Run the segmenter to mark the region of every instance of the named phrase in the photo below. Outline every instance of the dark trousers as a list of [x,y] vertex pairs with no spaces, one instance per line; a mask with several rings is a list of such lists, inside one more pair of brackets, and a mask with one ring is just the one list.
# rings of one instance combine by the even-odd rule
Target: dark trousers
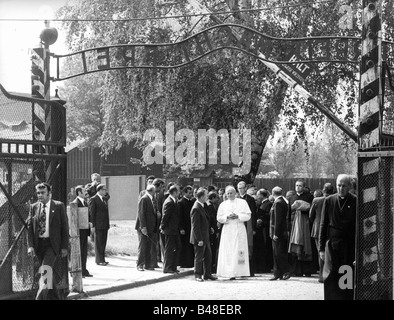
[[218,239],[216,236],[216,234],[212,234],[214,235],[211,235],[210,243],[212,260],[210,261],[212,261],[211,266],[212,264],[211,273],[216,273],[217,267],[217,263],[218,245]]
[[107,241],[108,229],[96,229],[95,234],[95,261],[96,263],[100,263],[105,262],[105,250]]
[[273,250],[272,241],[269,235],[269,227],[264,226],[257,230],[254,236],[254,260],[253,262],[255,266],[255,271],[258,273],[270,273],[273,266]]
[[[323,272],[324,260],[321,259],[319,254],[318,260],[319,266],[319,280],[323,280]],[[317,251],[319,252],[319,240],[318,238],[314,238]]]
[[184,268],[192,268],[194,265],[194,261],[195,257],[194,248],[192,244],[190,244],[190,230],[188,233],[187,230],[185,235],[180,235],[181,243],[181,249],[179,261],[179,265]]
[[[354,290],[354,276],[353,278],[352,289],[340,288],[340,279],[345,274],[340,274],[339,270],[341,266],[346,265],[351,267],[354,275],[354,269],[353,265],[354,257],[354,244],[349,246],[346,240],[330,239],[326,242],[325,252],[324,269],[324,300],[353,300]],[[332,241],[335,243],[333,247]]]
[[176,271],[177,269],[181,247],[180,235],[165,235],[164,259],[164,265],[163,272],[165,273],[171,271]]
[[194,272],[195,276],[200,276],[204,275],[206,277],[212,276],[211,275],[212,258],[212,254],[211,250],[210,243],[206,243],[204,242],[203,246],[194,245]]
[[87,271],[86,267],[88,248],[88,241],[89,229],[81,229],[79,230],[80,242],[81,261],[82,271],[82,275],[84,275]]
[[151,246],[151,253],[150,251],[151,259],[151,263],[152,267],[157,267],[158,265],[158,250],[160,250],[159,243],[158,234],[159,233],[155,232],[151,234],[151,239],[153,240],[154,246]]
[[148,236],[143,235],[141,231],[137,229],[138,239],[139,239],[138,252],[137,266],[142,267],[148,268],[152,268],[155,266],[153,257],[156,257],[156,243],[155,243],[153,238],[154,233],[148,234]]
[[161,256],[162,257],[158,260],[161,261],[164,263],[165,247],[165,235],[162,233],[160,233],[159,236],[160,249],[159,253]]
[[313,268],[313,262],[311,261],[306,261],[298,260],[297,256],[293,254],[290,254],[290,258],[289,258],[291,266],[291,270],[292,274],[297,275],[295,276],[309,275],[314,273]]
[[286,273],[290,272],[290,267],[288,262],[287,247],[287,241],[284,239],[277,239],[276,241],[272,241],[273,255],[273,261],[274,277],[281,277]]
[[[46,285],[40,287],[37,293],[36,300],[65,300],[67,295],[66,290],[64,289],[56,288],[56,285],[60,280],[64,276],[68,277],[67,262],[64,264],[65,270],[60,267],[63,263],[55,263],[56,260],[62,258],[57,257],[51,245],[49,238],[43,240],[39,239],[38,242],[37,252],[36,253],[40,267],[44,269],[39,271],[45,276],[46,280],[40,278],[40,283],[44,282]],[[51,285],[52,289],[48,289]],[[61,259],[66,261],[68,259]],[[68,281],[66,281],[67,285],[68,287]],[[52,271],[48,271],[49,268]]]

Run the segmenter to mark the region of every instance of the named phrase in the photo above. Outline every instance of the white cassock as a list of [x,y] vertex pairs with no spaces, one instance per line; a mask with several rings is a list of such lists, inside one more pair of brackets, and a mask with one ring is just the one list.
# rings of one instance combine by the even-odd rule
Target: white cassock
[[[227,278],[245,276],[249,276],[250,274],[249,266],[248,243],[246,228],[244,222],[248,221],[251,217],[251,211],[246,201],[242,199],[236,198],[233,200],[227,200],[221,203],[218,209],[217,217],[217,221],[223,224],[220,241],[217,268],[217,276]],[[226,219],[232,213],[238,214],[238,219]]]

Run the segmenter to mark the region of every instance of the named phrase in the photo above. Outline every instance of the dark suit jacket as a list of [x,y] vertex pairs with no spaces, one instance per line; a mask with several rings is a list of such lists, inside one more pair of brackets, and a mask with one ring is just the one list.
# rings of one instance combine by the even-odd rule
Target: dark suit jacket
[[257,219],[261,219],[262,221],[262,226],[259,228],[264,227],[269,227],[270,223],[270,212],[273,204],[272,203],[272,202],[267,199],[267,200],[264,201],[257,210]]
[[[213,203],[209,203],[211,204],[205,206],[204,208],[208,215],[210,224],[210,228],[213,228],[214,232],[214,234],[218,233],[219,229],[218,227],[217,216],[217,209]],[[211,235],[211,237],[214,237],[216,235]]]
[[[94,195],[98,194],[97,193],[97,189],[96,188],[98,184],[95,184],[91,183],[87,186],[86,191],[88,194],[91,199]],[[104,198],[108,201],[110,199],[110,195],[107,193]]]
[[320,228],[321,214],[325,197],[318,197],[313,199],[309,214],[309,218],[312,224],[312,228],[311,235],[312,238],[319,238]]
[[89,213],[93,228],[104,230],[110,229],[109,228],[109,216],[108,205],[103,202],[100,198],[98,194],[97,194],[90,198],[89,205]]
[[[62,202],[51,200],[50,202],[49,225],[49,236],[52,248],[56,254],[59,254],[61,249],[68,249],[69,237],[69,231],[68,220],[64,205]],[[39,229],[39,223],[38,219],[42,207],[42,203],[38,202],[31,205],[28,220],[28,241],[29,247],[33,247],[36,252],[38,247]]]
[[190,243],[196,245],[199,241],[203,241],[205,245],[210,243],[209,235],[210,237],[210,223],[208,214],[202,205],[196,201],[193,206],[190,213],[191,219],[191,226]]
[[172,198],[168,196],[165,201],[163,205],[163,211],[161,223],[161,229],[163,234],[168,235],[179,235],[179,223],[180,215],[179,211],[178,204],[174,202]]
[[[353,194],[349,193],[347,201],[341,214],[338,202],[338,194],[331,195],[325,198],[323,205],[320,227],[319,242],[319,251],[325,251],[326,241],[334,237],[343,239],[348,242],[349,248],[355,248],[356,227],[357,199]],[[354,251],[349,252],[349,260],[352,264],[354,258]],[[330,236],[330,229],[337,234],[336,236]]]
[[144,194],[138,203],[138,212],[137,216],[135,229],[138,230],[143,228],[146,227],[147,229],[148,234],[150,234],[156,232],[157,218],[157,212],[155,212],[153,204],[148,194]]
[[194,197],[190,200],[189,200],[184,197],[182,197],[182,199],[178,201],[180,216],[179,229],[181,230],[185,230],[186,234],[190,234],[191,226],[191,210],[195,201]]
[[251,196],[247,194],[246,194],[243,199],[240,195],[239,198],[246,200],[248,204],[251,211],[251,216],[252,228],[254,232],[256,230],[257,216],[257,208],[255,199]]
[[288,212],[288,206],[287,202],[282,198],[284,197],[281,197],[275,201],[271,209],[270,226],[270,236],[272,239],[275,234],[279,239],[286,239],[287,237],[287,226],[286,219]]

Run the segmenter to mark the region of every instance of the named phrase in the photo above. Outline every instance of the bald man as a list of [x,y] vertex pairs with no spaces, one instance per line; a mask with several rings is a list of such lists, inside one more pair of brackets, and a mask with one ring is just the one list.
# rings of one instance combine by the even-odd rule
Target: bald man
[[323,274],[324,288],[324,296],[325,300],[353,300],[353,289],[340,288],[339,283],[342,274],[339,274],[339,268],[344,265],[352,267],[355,259],[356,216],[357,208],[357,201],[356,196],[350,193],[351,186],[351,176],[342,174],[337,177],[337,187],[338,193],[325,198],[323,205],[322,212],[319,237],[319,252],[320,258],[324,260]]

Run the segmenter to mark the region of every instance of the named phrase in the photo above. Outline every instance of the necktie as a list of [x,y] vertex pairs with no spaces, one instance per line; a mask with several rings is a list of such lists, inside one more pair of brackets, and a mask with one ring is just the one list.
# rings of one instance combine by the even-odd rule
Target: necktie
[[86,200],[84,200],[83,204],[85,207],[89,205],[88,204]]
[[46,205],[44,204],[42,209],[41,214],[39,218],[39,235],[41,236],[45,233],[46,229],[46,209],[45,211]]
[[154,211],[156,214],[158,210],[157,207],[157,200],[155,196],[153,196],[152,198],[153,208],[154,206]]

